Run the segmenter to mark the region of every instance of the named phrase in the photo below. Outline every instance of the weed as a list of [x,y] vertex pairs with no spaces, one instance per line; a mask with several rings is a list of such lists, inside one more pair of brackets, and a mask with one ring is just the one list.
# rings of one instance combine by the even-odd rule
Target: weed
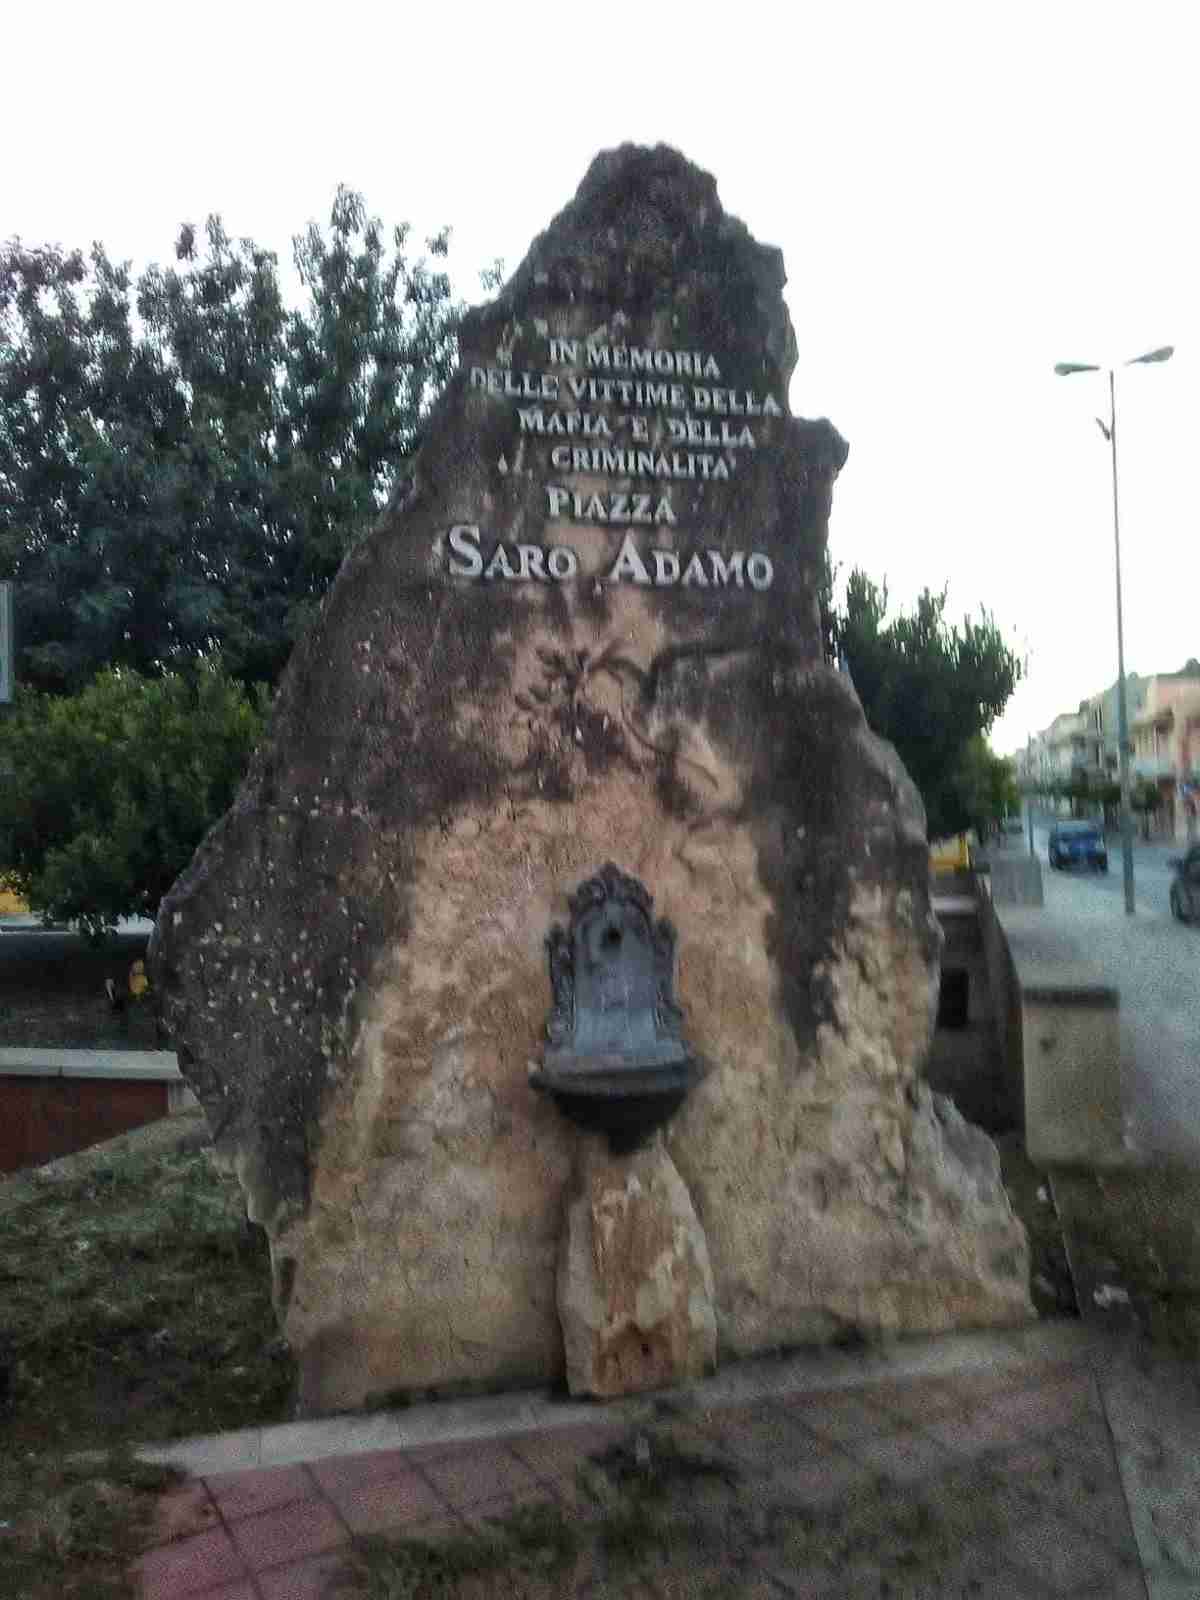
[[216,1174],[205,1151],[149,1157],[127,1157],[69,1180],[41,1178],[24,1202],[0,1211],[0,1341],[12,1367],[8,1448],[104,1449],[116,1441],[166,1438],[283,1418],[292,1386],[291,1362],[276,1335],[269,1295],[269,1267],[264,1236],[247,1222],[237,1184]]
[[[115,1157],[73,1175],[26,1173],[0,1209],[0,1356],[7,1383],[0,1434],[0,1555],[5,1600],[102,1600],[131,1593],[123,1570],[140,1551],[156,1495],[177,1476],[137,1462],[124,1450],[136,1443],[285,1418],[293,1385],[292,1361],[275,1332],[265,1238],[245,1220],[241,1193],[201,1151]],[[108,1452],[99,1463],[80,1463],[82,1451]]]
[[14,1600],[125,1600],[129,1593],[128,1568],[144,1548],[159,1495],[182,1476],[168,1468],[149,1466],[122,1452],[112,1452],[100,1462],[81,1463],[58,1455],[32,1452],[19,1455],[6,1453],[0,1465],[0,1564],[4,1572],[4,1594]]
[[578,1530],[561,1507],[548,1502],[526,1507],[490,1521],[486,1531],[433,1541],[418,1539],[390,1540],[380,1538],[363,1540],[349,1558],[346,1579],[363,1600],[466,1600],[473,1596],[549,1597],[562,1592],[561,1581],[578,1556],[580,1545]]

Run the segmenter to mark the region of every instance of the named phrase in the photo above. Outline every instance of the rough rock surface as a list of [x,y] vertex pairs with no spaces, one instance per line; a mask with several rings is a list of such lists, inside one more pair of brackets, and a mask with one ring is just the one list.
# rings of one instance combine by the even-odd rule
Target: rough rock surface
[[575,886],[609,860],[642,881],[679,932],[677,993],[690,1041],[713,1068],[666,1132],[708,1240],[722,1353],[859,1330],[915,1331],[1011,1321],[1029,1315],[1025,1242],[981,1146],[943,1117],[918,1083],[931,1032],[939,947],[920,801],[891,749],[871,736],[849,683],[822,663],[817,599],[832,488],[847,451],[833,427],[786,413],[794,346],[780,257],[722,212],[713,180],[670,150],[626,147],[602,156],[504,290],[464,324],[461,369],[436,408],[409,487],[348,561],[286,671],[269,733],[235,804],[163,904],[153,946],[158,985],[181,1063],[271,1240],[278,1312],[299,1359],[306,1410],[352,1405],[393,1390],[552,1378],[564,1368],[554,1276],[576,1134],[526,1081],[542,1050],[550,993],[542,940]]
[[564,1338],[567,1381],[571,1392],[608,1397],[656,1388],[702,1376],[716,1364],[716,1327],[713,1305],[714,1287],[705,1238],[680,1175],[659,1140],[629,1155],[611,1155],[603,1138],[580,1140],[578,1165],[560,1245],[556,1299]]

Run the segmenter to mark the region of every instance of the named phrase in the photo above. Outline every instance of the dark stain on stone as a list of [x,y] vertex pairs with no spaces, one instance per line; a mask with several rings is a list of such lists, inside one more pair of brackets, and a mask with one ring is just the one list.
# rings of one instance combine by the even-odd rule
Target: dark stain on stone
[[672,748],[664,751],[659,755],[655,770],[655,791],[661,808],[667,816],[683,821],[691,821],[702,813],[699,800],[680,773],[677,751]]
[[670,150],[627,147],[598,156],[576,194],[493,302],[468,314],[461,331],[462,368],[435,405],[405,491],[394,496],[377,530],[350,554],[281,681],[269,732],[235,803],[163,902],[152,946],[155,980],[180,1060],[225,1148],[240,1155],[254,1209],[275,1229],[305,1208],[323,1108],[353,1068],[353,1042],[376,967],[412,936],[412,885],[426,840],[438,841],[465,807],[487,812],[533,795],[565,804],[624,763],[644,772],[663,813],[691,820],[708,805],[671,729],[691,719],[745,777],[744,823],[755,831],[761,879],[775,907],[767,934],[789,1017],[803,1048],[831,1007],[812,970],[834,950],[848,915],[851,862],[860,877],[912,888],[916,906],[928,905],[923,852],[893,825],[898,793],[883,764],[867,759],[862,715],[851,693],[821,667],[815,596],[832,487],[847,448],[828,423],[764,418],[759,451],[742,450],[733,483],[678,484],[676,548],[769,553],[777,574],[773,587],[642,590],[670,644],[648,670],[614,653],[604,669],[620,682],[628,727],[590,701],[584,673],[529,712],[527,751],[515,762],[504,754],[520,730],[515,669],[534,640],[554,640],[569,657],[577,627],[602,638],[614,619],[613,595],[603,582],[522,587],[450,577],[443,544],[454,522],[478,524],[482,547],[544,537],[544,446],[525,436],[527,469],[514,470],[521,439],[512,401],[470,387],[469,367],[498,365],[497,346],[511,344],[515,369],[546,369],[539,316],[583,339],[603,325],[617,341],[719,352],[722,386],[770,392],[783,407],[797,348],[783,297],[783,259],[722,211],[713,179]]
[[569,748],[573,743],[583,759],[589,776],[600,777],[617,762],[629,760],[628,746],[619,725],[611,715],[596,708],[582,698],[571,702],[564,702],[558,707],[555,718],[563,740]]

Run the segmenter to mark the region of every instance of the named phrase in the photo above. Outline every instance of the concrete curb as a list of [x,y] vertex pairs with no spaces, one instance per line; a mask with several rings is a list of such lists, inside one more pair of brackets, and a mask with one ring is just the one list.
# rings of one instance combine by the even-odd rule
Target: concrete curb
[[62,1049],[47,1047],[0,1047],[0,1076],[19,1076],[167,1081],[180,1081],[182,1077],[174,1051],[83,1049]]
[[999,1331],[899,1340],[853,1353],[819,1350],[733,1362],[700,1384],[602,1404],[565,1400],[541,1390],[423,1404],[388,1412],[344,1415],[140,1447],[135,1453],[146,1462],[171,1463],[194,1475],[289,1465],[347,1455],[468,1441],[602,1422],[636,1424],[656,1416],[664,1405],[683,1410],[749,1402],[794,1390],[839,1392],[872,1383],[993,1371],[1021,1363],[1089,1360],[1108,1349],[1103,1336],[1073,1321],[1061,1321]]

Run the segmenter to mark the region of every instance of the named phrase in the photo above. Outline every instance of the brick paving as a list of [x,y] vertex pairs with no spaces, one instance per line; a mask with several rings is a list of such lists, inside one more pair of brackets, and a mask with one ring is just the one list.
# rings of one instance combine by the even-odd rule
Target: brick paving
[[[1096,1378],[1086,1364],[1020,1362],[999,1372],[881,1381],[829,1391],[807,1389],[711,1406],[685,1395],[660,1409],[674,1444],[736,1465],[737,1486],[698,1484],[696,1505],[704,1516],[710,1494],[714,1529],[734,1496],[743,1525],[761,1532],[744,1550],[698,1548],[684,1564],[646,1569],[626,1592],[638,1600],[734,1593],[762,1600],[841,1600],[959,1596],[973,1600],[1146,1600],[1147,1591]],[[487,1518],[547,1499],[573,1510],[581,1501],[577,1468],[639,1431],[627,1421],[607,1423],[598,1411],[597,1422],[197,1477],[163,1498],[158,1539],[136,1568],[142,1600],[328,1600],[355,1541],[365,1534],[436,1536],[483,1527]],[[917,1493],[945,1513],[937,1568],[905,1572],[901,1522]],[[838,1550],[813,1538],[831,1513],[834,1528],[862,1520],[862,1537]]]

